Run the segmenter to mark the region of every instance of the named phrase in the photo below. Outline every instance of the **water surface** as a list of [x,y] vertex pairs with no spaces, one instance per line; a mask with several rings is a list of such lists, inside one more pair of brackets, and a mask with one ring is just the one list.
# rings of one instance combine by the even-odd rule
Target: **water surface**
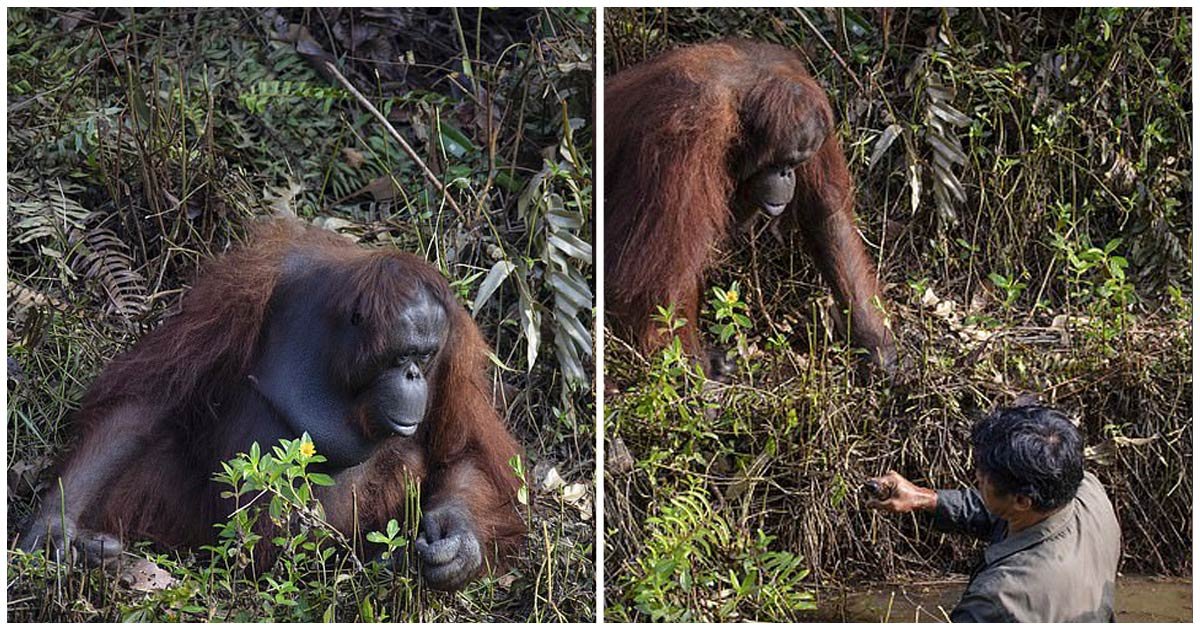
[[[914,582],[906,584],[887,584],[856,590],[825,590],[820,593],[818,616],[821,620],[873,622],[944,622],[966,585],[965,580],[931,582]],[[1143,576],[1122,576],[1118,578],[1116,596],[1117,618],[1118,622],[1192,622],[1192,586],[1190,578],[1163,578]]]

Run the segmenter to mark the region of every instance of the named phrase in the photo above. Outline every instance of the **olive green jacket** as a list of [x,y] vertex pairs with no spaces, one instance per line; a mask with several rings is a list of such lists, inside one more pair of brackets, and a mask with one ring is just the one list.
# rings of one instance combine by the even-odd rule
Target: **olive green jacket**
[[1006,522],[989,514],[976,490],[939,490],[933,525],[942,531],[965,533],[991,541],[951,617],[954,622],[1105,622],[1114,621],[1114,595],[1117,566],[1120,555],[1120,529],[1111,504],[1099,480],[1090,473],[1086,473],[1073,501],[1039,523],[1008,537]]

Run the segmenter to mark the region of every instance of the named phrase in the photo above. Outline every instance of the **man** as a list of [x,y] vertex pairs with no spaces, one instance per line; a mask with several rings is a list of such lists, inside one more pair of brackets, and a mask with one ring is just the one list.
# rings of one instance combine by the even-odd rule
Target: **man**
[[1060,622],[1071,621],[1114,622],[1113,601],[1117,566],[1120,554],[1120,530],[1111,505],[1097,477],[1083,471],[1083,439],[1072,423],[1060,412],[1039,405],[1001,409],[976,424],[971,434],[977,490],[934,490],[916,486],[895,472],[874,480],[880,490],[878,498],[867,501],[867,507],[898,513],[918,511],[932,512],[933,526],[942,531],[970,534],[990,541],[961,599],[950,615],[952,621],[996,622],[1017,621]]

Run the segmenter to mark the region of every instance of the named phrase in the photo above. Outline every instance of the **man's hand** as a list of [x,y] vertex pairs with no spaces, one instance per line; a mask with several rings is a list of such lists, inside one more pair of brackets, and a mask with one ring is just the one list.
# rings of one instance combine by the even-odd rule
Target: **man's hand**
[[905,513],[915,511],[931,511],[937,506],[937,494],[935,490],[919,487],[909,481],[894,471],[889,471],[886,475],[870,480],[880,487],[881,493],[887,499],[881,500],[874,498],[868,499],[865,503],[866,507],[883,511],[897,513]]

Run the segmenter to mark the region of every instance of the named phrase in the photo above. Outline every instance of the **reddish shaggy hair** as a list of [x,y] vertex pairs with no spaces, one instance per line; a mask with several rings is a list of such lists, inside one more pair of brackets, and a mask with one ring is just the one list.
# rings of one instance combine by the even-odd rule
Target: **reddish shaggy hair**
[[[63,467],[64,479],[73,472],[86,475],[105,468],[95,463],[121,441],[134,452],[78,517],[80,527],[137,539],[147,538],[168,546],[196,546],[214,539],[213,523],[226,519],[229,506],[210,477],[223,459],[248,448],[255,429],[224,415],[251,389],[247,386],[277,290],[303,273],[321,273],[327,293],[320,296],[332,316],[361,318],[366,341],[357,352],[333,358],[335,378],[349,378],[355,362],[380,355],[386,337],[380,332],[396,322],[402,308],[423,288],[439,302],[448,316],[447,340],[435,357],[427,415],[415,438],[387,437],[363,464],[335,475],[336,486],[320,489],[328,520],[342,531],[383,529],[390,518],[404,519],[407,483],[419,483],[426,503],[449,495],[467,504],[490,566],[496,566],[520,544],[525,528],[514,502],[520,484],[509,464],[521,451],[492,404],[487,367],[488,344],[438,271],[418,257],[384,248],[366,249],[341,236],[291,220],[275,220],[256,225],[247,244],[206,265],[194,287],[182,299],[178,312],[107,366],[87,394],[78,416],[79,445]],[[362,411],[345,420],[368,430]]]
[[677,49],[614,75],[605,85],[605,200],[606,309],[617,332],[648,353],[666,342],[654,321],[657,307],[672,304],[687,323],[678,333],[688,352],[700,358],[703,349],[697,330],[704,272],[729,230],[737,207],[738,187],[748,173],[785,161],[782,154],[804,144],[805,138],[824,138],[815,154],[796,168],[796,193],[785,211],[784,222],[803,231],[808,249],[843,307],[850,312],[852,339],[886,364],[894,360],[894,343],[876,303],[879,292],[874,270],[854,225],[852,182],[833,125],[833,114],[825,93],[812,78],[798,55],[780,46],[748,41],[727,41]]

